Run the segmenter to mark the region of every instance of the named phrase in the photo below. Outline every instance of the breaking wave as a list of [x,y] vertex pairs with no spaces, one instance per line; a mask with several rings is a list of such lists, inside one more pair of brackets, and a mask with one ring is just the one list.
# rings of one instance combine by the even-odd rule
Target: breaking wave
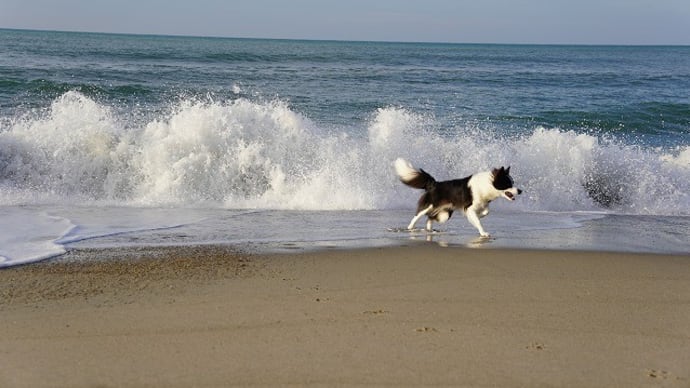
[[279,100],[258,102],[242,98],[223,102],[188,100],[180,102],[172,111],[139,126],[117,116],[115,110],[73,90],[58,97],[47,111],[0,120],[0,205],[83,201],[131,206],[205,206],[235,208],[330,210],[408,208],[418,194],[400,184],[394,174],[391,162],[401,155],[441,179],[459,177],[500,165],[511,165],[514,179],[525,192],[518,203],[511,205],[523,210],[542,211],[587,211],[606,210],[634,214],[690,215],[690,146],[685,145],[672,149],[653,148],[566,130],[537,127],[520,136],[466,124],[440,132],[434,118],[393,106],[374,111],[363,128],[331,128],[320,126]]

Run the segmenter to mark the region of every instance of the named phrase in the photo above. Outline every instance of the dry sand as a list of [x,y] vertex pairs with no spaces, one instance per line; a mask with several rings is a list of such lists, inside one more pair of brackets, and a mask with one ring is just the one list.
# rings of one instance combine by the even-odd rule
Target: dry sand
[[221,246],[125,251],[72,251],[64,259],[0,270],[0,387],[179,387],[319,385],[518,387],[638,387],[657,386],[690,387],[690,257],[580,252],[478,250],[421,246],[273,255],[246,255]]

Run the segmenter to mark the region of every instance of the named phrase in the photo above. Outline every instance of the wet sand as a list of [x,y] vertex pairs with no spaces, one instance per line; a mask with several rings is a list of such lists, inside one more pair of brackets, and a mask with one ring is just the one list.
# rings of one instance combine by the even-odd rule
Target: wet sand
[[444,248],[429,244],[414,246],[264,255],[242,253],[223,246],[118,250],[78,250],[52,261],[0,270],[0,387],[172,387],[250,385],[395,386],[617,387],[690,386],[690,256],[590,252]]

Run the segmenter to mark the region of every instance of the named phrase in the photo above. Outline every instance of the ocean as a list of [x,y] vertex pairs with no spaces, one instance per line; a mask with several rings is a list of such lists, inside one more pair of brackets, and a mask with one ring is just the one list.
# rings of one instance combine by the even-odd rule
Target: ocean
[[[586,249],[690,254],[690,47],[445,44],[244,39],[0,30],[0,266],[9,266],[57,257],[69,249],[208,244],[229,244],[255,251],[285,251],[432,243],[483,248]],[[516,185],[525,191],[515,202],[496,200],[483,224],[493,238],[482,240],[460,213],[433,233],[400,231],[412,218],[419,193],[399,183],[391,163],[402,156],[440,179],[458,178],[498,166],[510,166]]]

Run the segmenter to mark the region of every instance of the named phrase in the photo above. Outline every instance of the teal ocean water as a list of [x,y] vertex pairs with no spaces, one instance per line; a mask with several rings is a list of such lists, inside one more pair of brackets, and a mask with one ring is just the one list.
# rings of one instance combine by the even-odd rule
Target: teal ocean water
[[[516,203],[497,203],[484,224],[493,226],[493,246],[563,247],[662,252],[689,252],[690,199],[690,47],[491,45],[234,39],[0,30],[0,233],[0,262],[10,265],[53,256],[72,246],[113,246],[139,244],[251,243],[342,246],[356,240],[385,245],[419,238],[386,231],[407,225],[419,193],[402,186],[393,174],[392,160],[402,156],[441,179],[460,177],[501,165],[510,165],[517,184],[526,191]],[[444,244],[466,244],[475,233],[460,215],[443,226]],[[595,228],[602,238],[583,232]]]

